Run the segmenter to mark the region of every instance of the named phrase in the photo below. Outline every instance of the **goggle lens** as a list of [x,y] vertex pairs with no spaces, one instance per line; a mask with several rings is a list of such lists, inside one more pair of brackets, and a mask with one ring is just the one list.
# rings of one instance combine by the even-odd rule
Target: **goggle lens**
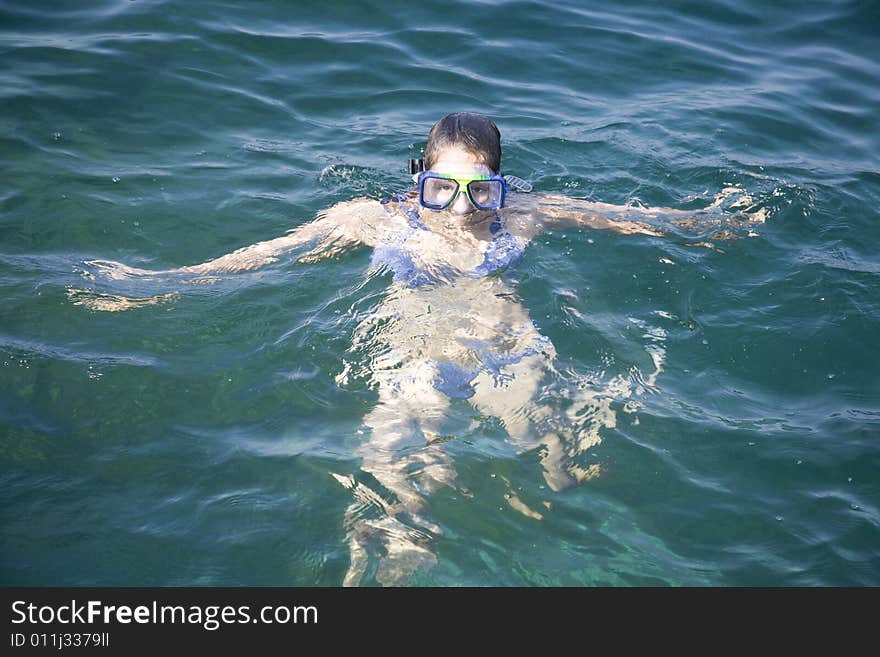
[[503,182],[496,180],[489,180],[487,181],[471,181],[467,187],[471,201],[477,207],[483,209],[492,209],[500,207],[503,199]]
[[[431,173],[423,173],[420,182],[420,203],[427,208],[438,210],[444,209],[454,202],[461,190],[460,182],[450,177],[444,177]],[[505,192],[505,183],[500,177],[487,180],[471,180],[466,182],[466,193],[472,204],[479,209],[495,209],[503,207]]]
[[444,208],[448,205],[456,198],[459,188],[459,184],[454,180],[444,178],[428,177],[423,180],[422,191],[422,201],[426,206],[440,209]]

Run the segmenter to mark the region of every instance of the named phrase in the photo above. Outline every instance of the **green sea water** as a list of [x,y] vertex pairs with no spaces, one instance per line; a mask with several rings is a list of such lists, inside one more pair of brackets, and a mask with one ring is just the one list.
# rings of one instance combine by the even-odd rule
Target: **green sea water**
[[[363,469],[364,421],[379,401],[368,379],[372,354],[352,347],[360,323],[386,298],[392,276],[372,268],[369,248],[312,264],[297,263],[295,254],[261,269],[196,285],[183,281],[104,278],[87,264],[97,258],[155,270],[202,262],[303,225],[332,204],[359,197],[381,198],[408,186],[407,159],[421,156],[430,125],[451,111],[490,115],[502,132],[504,170],[531,181],[536,191],[630,206],[706,209],[719,197],[744,198],[762,222],[738,226],[723,203],[713,222],[687,228],[657,217],[663,238],[580,228],[544,233],[503,276],[556,352],[555,373],[541,394],[591,392],[606,403],[597,443],[576,458],[601,474],[579,485],[553,492],[542,475],[539,450],[516,451],[497,418],[480,414],[464,399],[452,399],[442,427],[442,448],[455,466],[455,482],[425,495],[425,543],[436,562],[400,582],[416,586],[597,585],[831,586],[880,584],[880,166],[880,13],[875,2],[557,2],[187,2],[88,0],[74,2],[5,0],[0,3],[0,579],[3,585],[176,585],[340,586],[352,562],[345,518],[354,494],[333,475],[361,482],[386,500],[394,497]],[[383,550],[378,545],[361,583],[379,584]]]

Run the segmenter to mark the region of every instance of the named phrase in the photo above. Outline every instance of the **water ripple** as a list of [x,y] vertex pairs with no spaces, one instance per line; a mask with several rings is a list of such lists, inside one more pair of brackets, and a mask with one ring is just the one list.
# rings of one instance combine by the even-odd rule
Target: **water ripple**
[[[3,187],[0,191],[0,266],[3,434],[0,448],[7,505],[23,512],[3,525],[6,583],[340,584],[352,564],[348,540],[373,538],[412,567],[414,584],[581,584],[877,585],[880,509],[875,478],[880,410],[874,354],[880,319],[877,295],[880,183],[876,122],[880,73],[876,7],[860,1],[791,6],[748,0],[680,4],[551,1],[343,4],[328,13],[326,3],[185,3],[94,0],[43,7],[15,0],[0,7]],[[557,366],[535,393],[589,438],[590,449],[564,455],[573,470],[601,474],[565,490],[550,490],[538,447],[517,454],[502,423],[471,408],[461,370],[442,368],[440,384],[455,393],[433,443],[401,446],[390,474],[362,448],[389,436],[362,428],[364,417],[387,429],[401,417],[377,412],[377,364],[392,379],[400,352],[375,338],[396,331],[426,332],[402,307],[393,317],[370,317],[396,302],[366,249],[339,252],[340,259],[307,264],[290,259],[249,274],[197,280],[138,276],[137,269],[194,264],[302,226],[329,205],[363,195],[376,199],[407,185],[406,160],[423,154],[427,129],[442,115],[459,109],[486,112],[502,128],[505,171],[530,179],[536,190],[626,206],[636,215],[646,206],[670,209],[651,218],[666,237],[644,239],[584,228],[542,235],[500,280],[512,290],[496,304],[521,308],[557,353]],[[406,496],[412,484],[430,512],[394,515],[395,496]],[[438,298],[430,312],[476,325],[479,319]],[[403,581],[402,573],[364,566],[364,583]],[[693,222],[673,223],[678,211],[704,213]],[[504,364],[489,358],[479,366],[499,376]],[[428,411],[422,398],[407,413],[422,420]],[[156,556],[173,552],[188,556],[173,565]],[[528,415],[519,407],[507,415],[514,424]]]
[[55,360],[116,365],[130,365],[140,367],[153,367],[160,363],[158,359],[152,356],[141,354],[118,354],[86,351],[80,346],[69,346],[53,344],[39,341],[32,338],[22,338],[0,333],[0,348],[13,352],[17,352],[25,357],[37,356],[49,360]]

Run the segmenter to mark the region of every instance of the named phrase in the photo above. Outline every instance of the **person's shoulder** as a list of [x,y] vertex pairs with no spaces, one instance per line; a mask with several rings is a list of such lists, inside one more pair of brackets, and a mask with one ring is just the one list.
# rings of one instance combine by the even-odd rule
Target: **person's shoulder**
[[383,198],[380,202],[387,216],[403,218],[410,222],[418,222],[420,217],[420,207],[418,201],[418,192],[411,190],[407,190],[395,194],[387,198]]
[[391,205],[412,202],[416,200],[418,194],[415,190],[409,189],[396,192],[387,197],[382,198],[379,202],[383,205]]

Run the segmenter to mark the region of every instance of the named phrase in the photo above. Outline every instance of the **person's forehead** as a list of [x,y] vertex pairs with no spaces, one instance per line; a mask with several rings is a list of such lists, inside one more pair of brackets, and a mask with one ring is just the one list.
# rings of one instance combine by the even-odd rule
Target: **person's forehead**
[[464,168],[477,171],[483,169],[489,170],[480,157],[462,148],[456,147],[450,147],[440,151],[435,161],[434,168],[445,167],[443,168],[453,167]]

